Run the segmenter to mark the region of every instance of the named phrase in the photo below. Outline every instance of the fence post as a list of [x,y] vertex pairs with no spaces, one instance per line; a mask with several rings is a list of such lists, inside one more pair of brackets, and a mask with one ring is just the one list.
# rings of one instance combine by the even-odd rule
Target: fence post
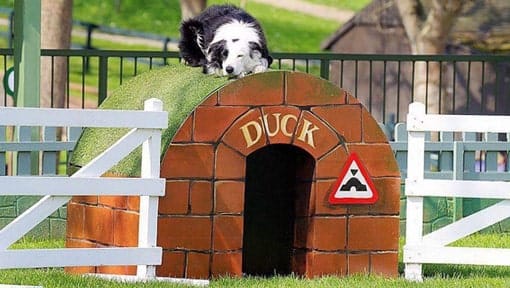
[[[157,237],[158,203],[158,196],[140,196],[139,234],[138,248],[151,248],[156,247]],[[143,143],[142,150],[142,159],[141,178],[160,178],[160,162],[161,140],[161,129],[153,129],[152,136]],[[142,278],[154,278],[156,275],[156,267],[151,265],[137,265],[137,277]],[[163,102],[158,99],[152,98],[145,101],[144,106],[144,111],[163,111]]]
[[[404,248],[404,259],[406,256],[406,246],[416,247],[422,242],[423,234],[423,197],[419,196],[410,196],[407,194],[409,183],[423,180],[424,174],[424,153],[425,135],[424,131],[415,131],[420,127],[424,120],[425,114],[425,106],[420,103],[412,103],[409,107],[409,113],[407,121],[408,129],[408,164],[406,184],[406,195],[407,199],[406,210],[406,244]],[[422,265],[417,263],[405,263],[405,278],[409,280],[418,281],[422,281]]]
[[108,76],[108,56],[102,55],[100,57],[99,55],[98,86],[98,105],[99,105],[105,100],[107,96]]
[[327,59],[321,59],[320,62],[320,77],[324,79],[329,80],[330,65],[330,61]]

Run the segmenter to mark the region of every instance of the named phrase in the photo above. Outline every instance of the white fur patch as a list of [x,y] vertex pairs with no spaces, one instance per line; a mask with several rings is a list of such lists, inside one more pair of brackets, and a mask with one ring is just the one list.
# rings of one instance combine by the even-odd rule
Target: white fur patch
[[234,21],[228,23],[221,26],[216,30],[215,35],[211,43],[214,43],[218,41],[225,40],[229,42],[235,39],[243,40],[247,43],[251,41],[258,43],[260,42],[257,29],[255,29],[252,23],[248,23],[236,20],[232,20]]

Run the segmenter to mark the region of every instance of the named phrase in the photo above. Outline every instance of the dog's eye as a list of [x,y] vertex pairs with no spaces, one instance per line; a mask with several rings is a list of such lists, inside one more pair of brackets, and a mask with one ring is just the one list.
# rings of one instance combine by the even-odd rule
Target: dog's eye
[[239,54],[241,55],[237,55],[237,58],[241,58],[245,55]]
[[228,55],[228,50],[223,50],[222,52],[222,56],[225,57],[229,56]]

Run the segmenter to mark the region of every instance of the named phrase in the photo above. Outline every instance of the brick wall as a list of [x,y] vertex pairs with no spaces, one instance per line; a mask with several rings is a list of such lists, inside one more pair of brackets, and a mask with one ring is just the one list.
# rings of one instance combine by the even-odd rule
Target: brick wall
[[[355,98],[330,83],[306,74],[278,71],[250,76],[230,83],[212,94],[187,117],[175,135],[162,160],[161,176],[167,179],[166,195],[160,199],[158,229],[158,245],[163,247],[163,264],[156,269],[159,276],[207,278],[223,275],[241,276],[245,272],[249,274],[262,272],[264,268],[250,267],[280,261],[284,256],[272,257],[272,244],[267,244],[267,253],[250,253],[255,259],[254,263],[243,258],[243,245],[257,245],[257,238],[248,239],[243,234],[253,228],[244,207],[255,207],[264,217],[291,207],[289,218],[285,227],[277,227],[278,220],[260,222],[260,240],[280,239],[277,232],[285,228],[289,234],[288,263],[283,263],[282,271],[310,277],[328,274],[347,275],[362,272],[396,276],[398,259],[400,177],[398,167],[386,138],[372,117]],[[137,200],[129,197],[81,197],[74,199],[68,207],[67,244],[72,247],[136,246],[137,220]],[[373,205],[330,205],[328,197],[350,152],[356,152],[365,166],[379,194],[379,200]],[[134,273],[135,267],[79,267],[68,270],[75,272],[122,273]],[[262,156],[251,162],[250,156],[269,147],[268,153],[284,154],[293,153],[294,157],[271,160]],[[281,184],[270,175],[278,170],[289,183],[283,188],[273,188]],[[246,175],[247,163],[266,163],[264,167],[256,167],[252,175]],[[244,193],[260,193],[259,201],[254,202]],[[285,177],[285,171],[291,168],[295,176]],[[268,206],[263,203],[270,204],[283,200],[282,206]],[[286,194],[280,197],[273,190]]]

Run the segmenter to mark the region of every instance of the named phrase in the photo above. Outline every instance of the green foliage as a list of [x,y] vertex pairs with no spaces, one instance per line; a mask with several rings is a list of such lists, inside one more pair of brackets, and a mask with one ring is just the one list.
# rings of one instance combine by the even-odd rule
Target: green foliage
[[348,0],[307,0],[307,2],[318,4],[326,5],[340,9],[345,9],[354,11],[358,11],[362,9],[372,1],[373,0],[354,0],[356,1]]
[[[136,30],[179,38],[180,11],[179,2],[173,0],[144,2],[129,0],[122,0],[119,9],[115,7],[115,1],[87,0],[74,0],[74,19],[120,28]],[[338,23],[314,17],[248,1],[246,10],[258,19],[265,30],[271,51],[296,52],[319,52],[321,42],[339,27]],[[229,3],[238,5],[240,1],[210,0],[208,5]]]

